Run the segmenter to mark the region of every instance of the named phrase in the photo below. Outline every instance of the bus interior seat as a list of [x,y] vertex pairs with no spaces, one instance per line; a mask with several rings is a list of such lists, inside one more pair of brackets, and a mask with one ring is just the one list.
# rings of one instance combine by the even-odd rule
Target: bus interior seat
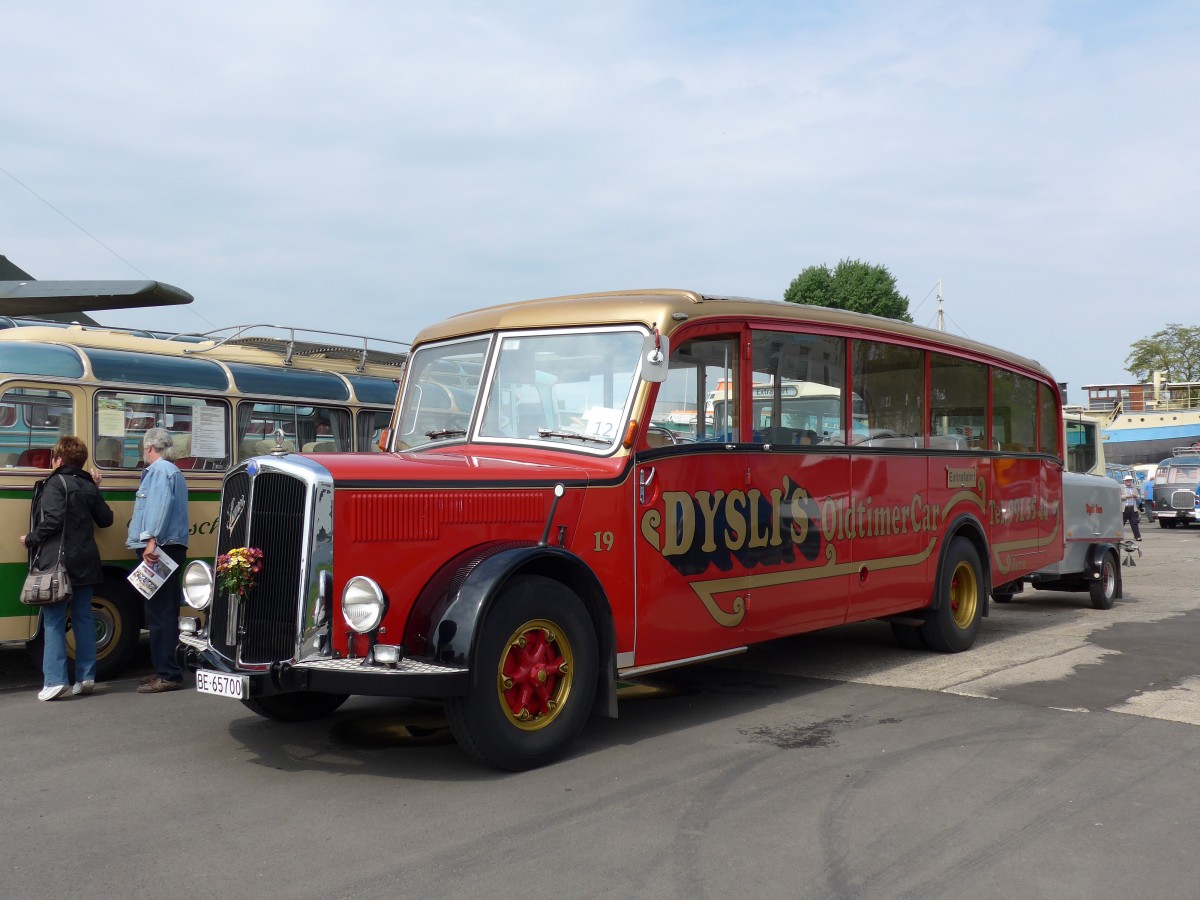
[[762,443],[776,445],[790,445],[798,443],[798,437],[800,433],[798,430],[784,427],[772,427],[763,429],[762,434]]
[[917,447],[916,438],[909,436],[897,436],[895,437],[877,437],[862,442],[859,446],[866,447],[891,448],[904,448],[909,449]]
[[94,455],[95,464],[108,468],[117,468],[121,466],[123,451],[123,442],[121,438],[113,436],[105,436],[98,438]]
[[[276,441],[272,438],[257,441],[254,446],[254,451],[251,455],[259,456],[271,454],[276,448]],[[285,439],[283,443],[283,449],[288,452],[295,452],[296,449],[294,443],[290,440]]]
[[942,449],[959,450],[966,449],[964,444],[957,436],[951,435],[931,435],[929,438],[929,449]]
[[674,441],[670,435],[663,429],[658,427],[652,427],[647,431],[645,440],[648,447],[655,449],[673,445]]
[[17,459],[16,464],[19,467],[29,467],[49,469],[51,465],[51,448],[29,448],[21,452]]
[[333,440],[314,440],[306,443],[302,445],[302,452],[307,453],[316,453],[337,452],[336,442]]

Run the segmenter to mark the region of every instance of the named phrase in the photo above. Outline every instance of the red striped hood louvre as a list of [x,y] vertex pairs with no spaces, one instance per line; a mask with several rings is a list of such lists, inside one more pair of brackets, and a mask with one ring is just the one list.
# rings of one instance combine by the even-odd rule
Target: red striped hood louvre
[[345,533],[355,543],[439,542],[457,528],[469,528],[474,539],[538,540],[542,536],[553,500],[553,484],[563,482],[568,489],[555,517],[556,524],[573,526],[579,514],[588,481],[601,474],[536,460],[531,452],[525,460],[487,458],[469,454],[425,451],[394,454],[326,454],[318,458],[334,477],[339,520],[349,526]]

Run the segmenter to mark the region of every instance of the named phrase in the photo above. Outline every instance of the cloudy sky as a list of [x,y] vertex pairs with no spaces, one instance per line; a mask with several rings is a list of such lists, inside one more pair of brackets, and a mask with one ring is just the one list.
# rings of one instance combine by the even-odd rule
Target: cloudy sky
[[1192,0],[1009,0],[1005,2],[682,2],[316,2],[27,4],[0,0],[8,40],[0,57],[0,252],[39,279],[150,278],[179,286],[197,297],[189,308],[104,314],[109,323],[191,331],[255,321],[410,339],[421,327],[454,312],[507,300],[618,288],[669,287],[778,299],[801,268],[851,257],[888,267],[920,324],[934,324],[936,282],[943,280],[948,329],[1035,358],[1069,386],[1068,400],[1079,401],[1081,384],[1125,381],[1128,345],[1173,321],[1200,325],[1193,271],[1200,251],[1200,7]]

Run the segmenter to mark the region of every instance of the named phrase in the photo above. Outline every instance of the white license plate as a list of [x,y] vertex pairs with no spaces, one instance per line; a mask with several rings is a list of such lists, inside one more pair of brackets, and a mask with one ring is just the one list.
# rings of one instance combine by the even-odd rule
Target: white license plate
[[195,672],[196,689],[198,692],[238,699],[249,699],[249,680],[247,676],[236,676],[223,673],[200,669]]

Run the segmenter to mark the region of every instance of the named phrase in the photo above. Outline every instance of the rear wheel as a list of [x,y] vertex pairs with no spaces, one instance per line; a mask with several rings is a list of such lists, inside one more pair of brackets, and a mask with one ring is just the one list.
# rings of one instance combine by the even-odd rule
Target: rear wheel
[[1008,603],[1012,601],[1015,595],[1013,592],[1001,591],[993,591],[992,596],[992,601],[999,603]]
[[1105,610],[1113,608],[1116,593],[1117,577],[1117,563],[1112,553],[1106,553],[1102,564],[1101,577],[1090,584],[1089,589],[1090,596],[1093,607],[1097,609]]
[[1177,523],[1174,519],[1165,519],[1160,517],[1158,521],[1161,528],[1172,528],[1176,527]]
[[930,649],[946,652],[960,652],[971,647],[975,640],[985,599],[981,562],[974,546],[967,538],[959,537],[951,541],[943,561],[938,590],[936,608],[930,611],[920,631]]
[[244,706],[262,717],[278,721],[291,722],[310,721],[328,716],[338,709],[349,697],[345,694],[333,694],[302,691],[247,699],[241,701]]
[[485,764],[517,772],[543,765],[561,756],[581,731],[592,709],[598,674],[598,650],[594,626],[581,600],[562,583],[542,576],[527,575],[514,578],[488,610],[482,622],[472,665],[471,683],[466,696],[446,700],[445,707],[451,730],[463,750]]

